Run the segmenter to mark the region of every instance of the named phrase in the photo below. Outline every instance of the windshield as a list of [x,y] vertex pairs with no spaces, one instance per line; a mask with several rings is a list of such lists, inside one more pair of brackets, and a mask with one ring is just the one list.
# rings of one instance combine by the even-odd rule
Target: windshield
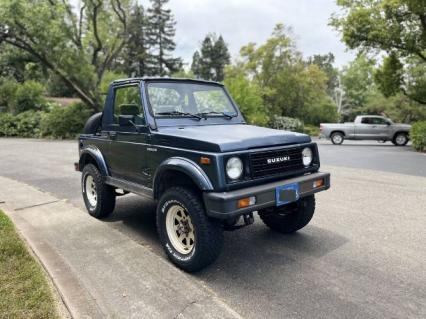
[[198,84],[183,82],[157,82],[148,84],[148,97],[153,112],[156,117],[168,117],[173,116],[184,117],[197,115],[200,116],[236,116],[237,113],[229,98],[222,87],[214,85]]

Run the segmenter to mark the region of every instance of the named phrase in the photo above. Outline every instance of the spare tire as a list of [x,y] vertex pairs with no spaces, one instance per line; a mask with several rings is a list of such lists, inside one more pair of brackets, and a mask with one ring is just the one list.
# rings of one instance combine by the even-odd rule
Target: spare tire
[[85,134],[95,134],[100,130],[102,119],[102,112],[98,112],[100,113],[96,113],[93,115],[87,120],[83,130],[84,135]]

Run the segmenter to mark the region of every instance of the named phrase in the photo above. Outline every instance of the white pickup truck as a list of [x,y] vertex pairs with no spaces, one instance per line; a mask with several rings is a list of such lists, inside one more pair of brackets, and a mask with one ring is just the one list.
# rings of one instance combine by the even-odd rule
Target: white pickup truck
[[406,145],[409,139],[409,133],[411,126],[406,124],[396,124],[386,117],[369,115],[356,116],[355,122],[337,123],[320,123],[320,136],[330,138],[333,144],[339,145],[342,144],[345,139],[352,140],[374,140],[386,142],[387,141],[392,141],[395,145],[400,146]]

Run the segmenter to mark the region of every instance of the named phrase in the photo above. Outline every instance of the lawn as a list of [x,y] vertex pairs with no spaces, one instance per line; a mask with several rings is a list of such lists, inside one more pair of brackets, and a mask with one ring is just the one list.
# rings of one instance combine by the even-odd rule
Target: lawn
[[56,303],[42,267],[38,263],[30,254],[21,238],[17,234],[13,224],[7,216],[0,209],[0,318],[59,318]]

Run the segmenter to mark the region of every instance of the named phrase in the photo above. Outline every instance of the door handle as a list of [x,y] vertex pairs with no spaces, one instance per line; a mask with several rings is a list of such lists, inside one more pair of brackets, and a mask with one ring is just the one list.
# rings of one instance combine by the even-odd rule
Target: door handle
[[108,134],[110,138],[115,138],[117,136],[117,132],[113,131],[109,131]]

